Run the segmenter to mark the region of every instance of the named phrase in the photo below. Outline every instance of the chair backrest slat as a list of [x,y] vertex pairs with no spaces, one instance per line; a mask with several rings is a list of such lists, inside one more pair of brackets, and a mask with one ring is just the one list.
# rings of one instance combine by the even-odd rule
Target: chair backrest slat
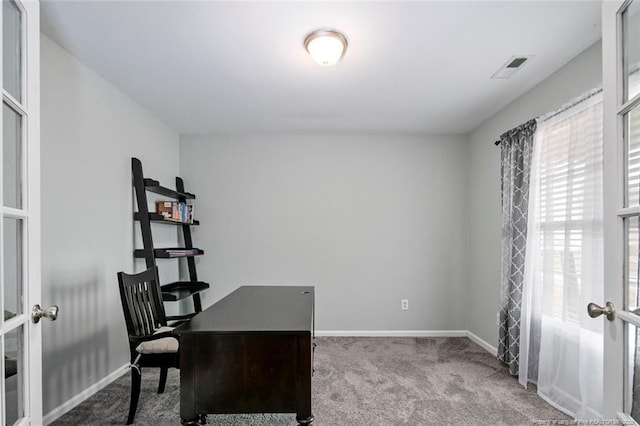
[[124,292],[124,296],[122,296],[123,309],[125,314],[125,319],[127,323],[127,330],[129,334],[138,335],[137,331],[141,329],[140,323],[140,319],[136,311],[134,300],[134,290],[133,286],[120,286],[121,293]]
[[147,330],[154,330],[158,328],[156,318],[157,318],[157,314],[154,308],[153,302],[151,301],[149,288],[151,283],[141,283],[141,293],[142,305],[144,309]]
[[144,287],[144,283],[136,283],[134,287],[135,303],[136,312],[139,316],[141,325],[139,330],[135,330],[141,335],[146,335],[151,334],[147,310],[148,308],[145,304],[143,296]]
[[166,325],[166,316],[161,299],[160,288],[157,281],[157,270],[153,267],[141,273],[132,275],[122,272],[118,273],[118,278],[121,298],[127,329],[129,335],[138,336],[150,335],[161,326]]
[[148,328],[145,308],[144,303],[141,296],[141,283],[137,283],[133,286],[134,304],[135,312],[139,319],[140,328],[135,332],[139,335],[143,335],[147,334]]

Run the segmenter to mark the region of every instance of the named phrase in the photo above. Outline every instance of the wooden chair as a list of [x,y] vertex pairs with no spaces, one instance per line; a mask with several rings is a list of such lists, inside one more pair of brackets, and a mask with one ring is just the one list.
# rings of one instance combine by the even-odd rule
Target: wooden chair
[[167,327],[167,319],[174,320],[188,319],[192,316],[166,318],[161,295],[161,290],[157,280],[157,268],[151,268],[138,274],[130,275],[123,272],[118,273],[118,281],[129,341],[131,361],[131,373],[132,381],[130,406],[127,424],[133,423],[140,392],[142,367],[151,367],[160,368],[160,377],[158,389],[159,394],[164,392],[169,367],[179,368],[179,341],[173,334],[173,327]]

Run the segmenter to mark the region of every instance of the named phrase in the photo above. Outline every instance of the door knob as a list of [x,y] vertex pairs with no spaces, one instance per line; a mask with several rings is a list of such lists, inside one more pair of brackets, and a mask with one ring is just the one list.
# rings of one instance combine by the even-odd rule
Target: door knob
[[46,318],[54,322],[57,318],[59,307],[55,305],[45,310],[41,309],[40,305],[36,304],[32,310],[32,315],[31,315],[33,323],[38,323],[42,317]]
[[609,321],[613,321],[615,312],[614,306],[611,302],[607,302],[604,308],[594,303],[588,303],[587,310],[590,317],[595,318],[599,317],[599,316],[604,314]]

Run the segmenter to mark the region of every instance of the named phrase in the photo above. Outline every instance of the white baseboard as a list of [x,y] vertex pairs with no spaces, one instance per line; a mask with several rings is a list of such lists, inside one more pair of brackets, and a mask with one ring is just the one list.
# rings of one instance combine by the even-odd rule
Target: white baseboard
[[316,330],[315,335],[319,337],[467,337],[494,356],[497,356],[497,348],[493,346],[468,330]]
[[315,335],[319,337],[466,337],[468,332],[465,330],[316,330]]
[[43,421],[44,425],[49,425],[59,418],[102,389],[116,380],[129,371],[129,364],[127,363],[99,381],[51,411],[44,416]]
[[494,356],[497,356],[497,348],[493,346],[470,331],[467,331],[467,337],[475,343],[482,347],[483,348]]

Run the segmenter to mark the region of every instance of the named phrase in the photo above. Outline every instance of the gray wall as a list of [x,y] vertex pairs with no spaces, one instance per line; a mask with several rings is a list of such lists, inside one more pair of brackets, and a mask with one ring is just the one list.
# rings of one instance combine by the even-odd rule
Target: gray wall
[[469,216],[470,251],[468,301],[468,329],[493,346],[497,346],[498,334],[496,319],[500,299],[501,223],[500,179],[500,148],[495,146],[494,142],[504,132],[535,117],[556,109],[583,93],[602,84],[601,42],[597,42],[579,55],[547,79],[529,91],[488,120],[470,134],[470,169],[468,186],[470,195]]
[[[44,413],[48,412],[96,383],[128,362],[128,347],[122,310],[119,299],[116,273],[122,270],[131,272],[134,268],[132,254],[134,237],[130,157],[137,156],[142,160],[147,174],[171,183],[178,170],[178,135],[96,74],[77,61],[49,39],[43,36],[41,58],[42,80],[42,289],[44,307],[57,303],[60,307],[59,319],[54,323],[45,322],[43,330],[43,379]],[[174,233],[159,236],[159,240],[176,241]]]
[[[321,330],[451,330],[466,328],[465,299],[467,192],[467,136],[293,136],[182,136],[180,147],[180,169],[186,185],[197,194],[195,212],[203,224],[195,229],[194,240],[206,253],[198,265],[200,277],[212,283],[213,289],[205,293],[204,304],[208,305],[241,285],[314,285],[316,289],[316,329]],[[409,299],[410,309],[402,312],[399,301]]]

